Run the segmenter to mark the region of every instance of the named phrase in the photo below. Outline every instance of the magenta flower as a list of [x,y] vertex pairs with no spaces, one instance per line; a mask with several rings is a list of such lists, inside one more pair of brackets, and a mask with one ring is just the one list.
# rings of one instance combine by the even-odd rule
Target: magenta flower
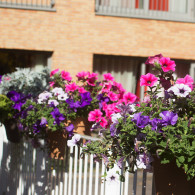
[[95,81],[99,78],[97,76],[99,75],[95,73],[91,73],[91,75],[89,72],[88,76],[87,83],[92,86],[95,86]]
[[50,76],[51,77],[59,71],[59,69],[54,69],[56,70],[51,71]]
[[106,119],[103,117],[102,116],[100,123],[100,124],[104,129],[106,127],[108,123]]
[[145,74],[147,75],[142,75],[140,79],[140,86],[148,86],[152,87],[158,80],[157,76],[156,78],[155,75],[154,75],[150,73]]
[[117,101],[118,99],[118,95],[114,93],[111,91],[108,93],[108,97],[109,97],[111,101]]
[[49,82],[51,88],[52,87],[55,85],[55,82],[51,81],[53,82]]
[[64,80],[71,81],[72,79],[72,77],[71,77],[69,72],[63,71],[61,71],[61,76]]
[[103,114],[99,109],[95,109],[95,110],[90,112],[88,116],[88,120],[91,121],[99,122],[101,119]]
[[78,90],[79,93],[83,93],[88,92],[83,88],[85,87],[82,87],[78,88]]
[[114,77],[110,74],[112,73],[106,73],[108,74],[103,74],[103,76],[104,80],[109,81],[114,81]]
[[127,93],[123,96],[123,100],[125,103],[126,104],[131,104],[135,102],[137,98],[137,96],[136,95],[129,92]]
[[171,71],[175,71],[175,67],[176,65],[174,61],[170,60],[171,59],[167,57],[166,59],[166,57],[162,57],[160,60],[160,63],[163,71],[166,72]]
[[108,93],[108,91],[109,93],[112,87],[112,84],[110,83],[104,83],[103,87],[102,88],[102,92]]
[[157,54],[159,55],[151,56],[149,57],[145,63],[147,65],[153,65],[154,67],[155,63],[158,63],[159,65],[159,60],[163,57],[162,54]]
[[80,72],[75,76],[79,79],[77,80],[85,80],[89,73],[89,72],[82,71]]
[[187,74],[184,78],[179,78],[177,79],[176,84],[183,84],[187,85],[192,89],[193,89],[193,85],[194,81],[192,77],[191,76]]
[[78,89],[78,85],[77,87],[76,83],[74,83],[66,85],[66,92],[72,91],[73,92]]

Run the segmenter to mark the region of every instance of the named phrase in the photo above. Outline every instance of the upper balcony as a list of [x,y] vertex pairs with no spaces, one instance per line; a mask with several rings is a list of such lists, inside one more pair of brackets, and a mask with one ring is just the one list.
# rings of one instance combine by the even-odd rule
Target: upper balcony
[[172,21],[189,22],[195,22],[195,0],[96,0],[95,10],[97,15],[115,16],[122,17],[143,18],[147,19],[168,20]]
[[33,10],[50,11],[56,11],[54,7],[55,3],[55,0],[0,0],[0,8],[6,8],[23,9]]

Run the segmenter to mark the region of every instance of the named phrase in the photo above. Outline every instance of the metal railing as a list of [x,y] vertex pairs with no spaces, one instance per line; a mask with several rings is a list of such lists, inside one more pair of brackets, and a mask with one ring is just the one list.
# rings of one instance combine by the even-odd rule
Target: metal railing
[[55,3],[55,0],[0,0],[0,8],[7,8],[24,9],[34,10],[49,11],[56,11],[54,7]]
[[95,3],[95,9],[96,15],[116,16],[121,17],[143,18],[147,19],[168,20],[172,21],[189,22],[195,22],[195,1],[193,0],[96,0]]

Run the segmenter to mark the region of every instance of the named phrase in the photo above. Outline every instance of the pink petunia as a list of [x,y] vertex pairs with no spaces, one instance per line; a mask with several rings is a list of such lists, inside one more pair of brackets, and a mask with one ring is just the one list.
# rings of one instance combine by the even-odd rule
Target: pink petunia
[[160,59],[163,57],[162,54],[158,54],[158,55],[148,57],[147,61],[144,63],[147,65],[153,65],[154,67],[155,63],[158,63],[159,64]]
[[66,85],[66,90],[65,88],[66,92],[72,91],[73,92],[78,89],[78,85],[77,87],[76,83],[74,83]]
[[100,125],[104,128],[106,127],[108,123],[106,119],[103,117],[102,117],[100,121]]
[[87,77],[89,73],[89,72],[82,71],[80,72],[75,76],[79,79],[77,80],[85,80]]
[[145,74],[147,75],[142,75],[140,79],[140,86],[148,86],[152,87],[158,80],[157,76],[156,78],[155,75],[154,75],[150,73]]
[[88,121],[92,121],[99,122],[101,119],[103,114],[99,109],[95,109],[95,110],[90,112],[88,116]]
[[112,73],[105,73],[107,74],[103,74],[103,76],[104,80],[109,81],[114,81],[114,77],[110,74]]
[[112,88],[112,84],[110,83],[104,83],[102,88],[102,92],[105,92],[106,93],[110,92],[111,88]]
[[63,71],[61,71],[61,76],[64,80],[71,81],[72,79],[72,77],[71,77],[69,72]]
[[95,82],[98,78],[98,74],[94,73],[89,74],[91,73],[88,74],[87,82],[89,85],[94,86],[95,86]]
[[123,93],[124,94],[126,90],[124,89],[121,83],[117,83],[115,80],[113,83],[113,87],[114,91],[118,91],[118,93]]
[[55,84],[55,82],[51,81],[53,82],[49,82],[50,87],[53,87]]
[[83,93],[87,92],[83,87],[79,87],[81,88],[78,88],[79,93]]
[[187,74],[184,78],[179,78],[177,79],[176,84],[183,84],[187,85],[192,89],[193,89],[193,85],[194,81],[192,77],[191,76]]
[[136,95],[129,92],[125,94],[124,93],[123,100],[125,103],[126,104],[131,104],[135,102],[137,98],[137,96]]
[[54,69],[56,70],[51,71],[50,76],[51,77],[58,72],[59,72],[59,69]]
[[174,61],[173,60],[169,60],[171,59],[167,57],[166,59],[166,57],[162,57],[159,61],[161,65],[163,71],[166,72],[171,71],[175,71],[175,67],[176,65]]
[[118,95],[114,93],[111,91],[108,93],[108,97],[109,97],[111,101],[117,101],[118,99]]

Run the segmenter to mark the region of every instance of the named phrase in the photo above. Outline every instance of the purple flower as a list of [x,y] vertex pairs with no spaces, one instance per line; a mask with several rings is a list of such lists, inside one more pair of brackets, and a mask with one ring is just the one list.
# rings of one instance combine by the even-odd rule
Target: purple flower
[[108,103],[110,101],[109,97],[104,97],[103,94],[99,94],[97,97],[97,98],[99,101],[99,109],[101,110],[103,106],[102,103],[104,102]]
[[143,113],[141,112],[134,114],[133,117],[132,121],[137,124],[135,125],[140,128],[144,128],[147,124],[148,126],[149,120],[149,116],[140,115]]
[[69,135],[70,136],[68,137],[73,136],[74,125],[72,124],[70,124],[70,125],[66,127],[67,132],[68,130]]
[[67,141],[67,144],[70,148],[72,146],[76,146],[80,140],[81,138],[82,137],[78,134],[75,134],[72,138],[72,139]]
[[77,112],[77,109],[80,108],[80,102],[78,101],[74,102],[74,100],[73,100],[69,98],[69,99],[66,100],[66,103],[70,105],[68,106],[75,112]]
[[60,122],[65,120],[65,118],[63,114],[61,113],[60,113],[58,108],[54,108],[52,112],[51,113],[51,114],[55,120],[53,124],[56,125],[54,124],[60,125]]
[[0,75],[0,84],[2,81],[2,75]]
[[82,108],[88,105],[90,105],[92,100],[90,92],[86,92],[79,95],[81,95],[81,100],[80,107]]
[[8,91],[7,97],[15,103],[12,107],[15,109],[19,110],[20,112],[22,105],[26,103],[26,99],[30,97],[31,96],[24,96],[23,94],[19,93],[18,93],[15,91],[10,91],[9,93]]
[[37,120],[37,121],[33,126],[33,131],[34,129],[33,133],[39,133],[41,129],[46,127],[47,121],[45,118],[40,119],[42,120]]
[[117,165],[121,170],[123,167],[125,157],[122,157],[118,160]]
[[178,115],[172,112],[168,111],[164,111],[160,113],[159,116],[162,117],[162,125],[164,126],[171,125],[175,125],[177,123]]
[[158,131],[157,130],[162,127],[162,120],[157,118],[153,118],[155,119],[150,120],[150,123],[152,127],[152,130]]
[[110,129],[110,133],[112,137],[116,135],[117,131],[116,124],[111,124]]

